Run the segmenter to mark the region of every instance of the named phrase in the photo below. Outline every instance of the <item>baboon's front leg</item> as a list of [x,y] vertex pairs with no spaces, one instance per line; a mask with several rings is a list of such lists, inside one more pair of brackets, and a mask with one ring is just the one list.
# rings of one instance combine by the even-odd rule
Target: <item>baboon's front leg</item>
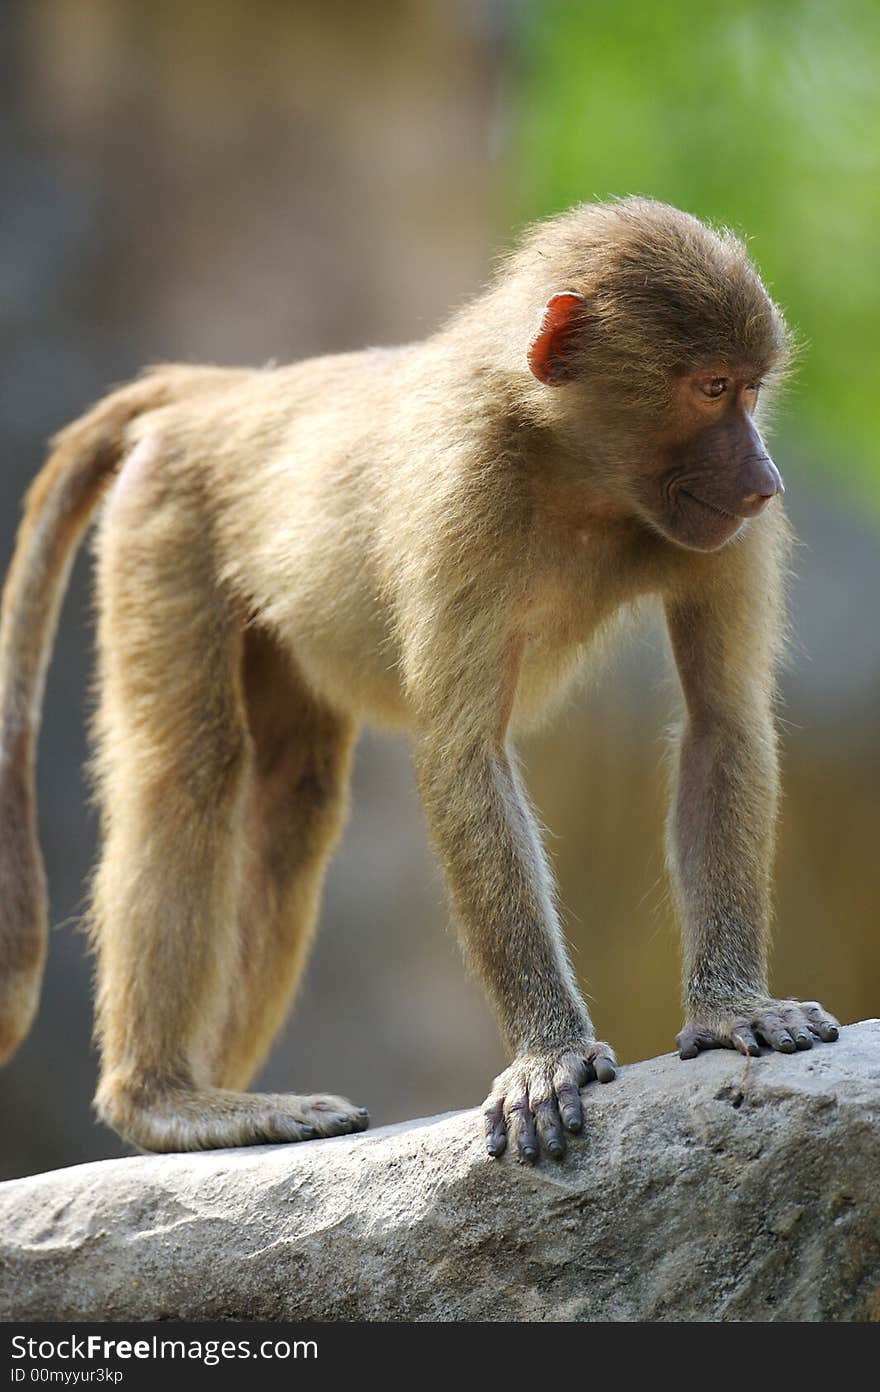
[[829,1042],[838,1038],[838,1023],[816,1003],[771,997],[768,984],[768,952],[771,876],[778,795],[776,732],[772,709],[772,640],[767,634],[768,610],[777,598],[770,589],[732,584],[717,595],[666,606],[669,629],[687,703],[687,719],[679,742],[677,787],[668,825],[669,860],[682,923],[685,1023],[677,1041],[681,1058],[694,1058],[701,1049],[723,1046],[757,1055],[760,1042],[786,1054],[811,1047],[814,1037]]
[[509,1139],[522,1159],[534,1161],[542,1145],[554,1158],[563,1155],[565,1131],[578,1132],[583,1124],[580,1087],[594,1078],[606,1083],[615,1077],[614,1055],[607,1044],[596,1041],[588,1010],[575,985],[553,901],[550,877],[534,822],[510,756],[487,740],[453,752],[443,740],[421,739],[417,752],[418,781],[432,836],[446,873],[454,908],[466,952],[492,999],[504,1037],[514,1055],[513,1063],[496,1080],[484,1109],[488,1154],[500,1156]]

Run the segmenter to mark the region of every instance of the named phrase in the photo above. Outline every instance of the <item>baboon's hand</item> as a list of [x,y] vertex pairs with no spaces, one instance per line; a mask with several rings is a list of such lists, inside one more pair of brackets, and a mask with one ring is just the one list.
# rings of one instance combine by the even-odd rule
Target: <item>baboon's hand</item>
[[812,1048],[814,1037],[826,1043],[838,1040],[839,1023],[817,1003],[766,998],[761,1002],[720,1014],[717,1010],[706,1011],[705,1019],[687,1023],[677,1037],[677,1045],[681,1059],[692,1059],[702,1050],[719,1047],[734,1048],[747,1055],[758,1055],[760,1042],[779,1052],[788,1053]]
[[616,1074],[615,1056],[608,1043],[585,1040],[560,1051],[522,1054],[496,1079],[484,1107],[486,1146],[490,1156],[499,1157],[509,1142],[520,1160],[531,1163],[537,1160],[541,1146],[555,1159],[561,1159],[565,1150],[565,1130],[578,1133],[584,1124],[579,1087],[594,1080],[605,1083],[613,1080]]

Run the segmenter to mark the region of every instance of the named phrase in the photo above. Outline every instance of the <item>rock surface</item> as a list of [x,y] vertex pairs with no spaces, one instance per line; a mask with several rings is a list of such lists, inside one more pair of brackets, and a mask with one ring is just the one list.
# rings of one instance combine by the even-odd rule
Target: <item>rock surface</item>
[[561,1164],[545,1160],[532,1169],[483,1155],[478,1112],[463,1112],[343,1138],[290,1146],[107,1161],[0,1185],[0,1315],[1,1319],[492,1320],[849,1320],[880,1318],[880,1020],[847,1027],[838,1043],[793,1056],[767,1055],[751,1061],[721,1050],[684,1065],[671,1055],[623,1069],[616,1083],[585,1090],[588,1129]]

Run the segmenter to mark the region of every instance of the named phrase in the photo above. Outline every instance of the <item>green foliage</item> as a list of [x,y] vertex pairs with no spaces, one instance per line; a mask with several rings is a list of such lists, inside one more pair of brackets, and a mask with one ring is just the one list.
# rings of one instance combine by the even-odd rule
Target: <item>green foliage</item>
[[800,370],[780,414],[780,425],[852,496],[868,501],[880,517],[880,442],[874,404],[880,370],[880,3],[875,0],[734,0],[715,7],[693,0],[625,0],[615,5],[582,0],[529,0],[519,8],[512,89],[513,106],[508,193],[516,219],[531,219],[581,200],[633,192],[659,197],[745,234],[758,265],[805,345]]

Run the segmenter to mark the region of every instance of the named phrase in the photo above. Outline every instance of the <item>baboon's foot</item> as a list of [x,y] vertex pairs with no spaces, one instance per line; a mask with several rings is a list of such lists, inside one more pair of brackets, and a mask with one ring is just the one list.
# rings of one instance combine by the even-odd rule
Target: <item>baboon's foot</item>
[[766,998],[743,1008],[726,1011],[706,1010],[704,1018],[688,1022],[677,1037],[677,1045],[681,1059],[692,1059],[702,1050],[721,1047],[734,1048],[747,1055],[758,1056],[761,1042],[778,1052],[789,1053],[812,1048],[814,1039],[833,1043],[839,1036],[839,1023],[816,1002]]
[[368,1112],[335,1095],[251,1094],[211,1088],[199,1089],[175,1085],[164,1087],[155,1083],[139,1087],[102,1085],[96,1103],[100,1117],[124,1138],[143,1150],[162,1152],[184,1151],[296,1142],[363,1131],[369,1124]]
[[594,1080],[604,1083],[612,1081],[616,1075],[615,1057],[609,1045],[603,1042],[584,1040],[565,1049],[544,1053],[522,1054],[496,1079],[483,1111],[487,1152],[494,1157],[500,1157],[509,1142],[518,1159],[530,1163],[537,1161],[541,1147],[554,1159],[561,1159],[565,1152],[565,1132],[577,1133],[584,1127],[580,1087]]

